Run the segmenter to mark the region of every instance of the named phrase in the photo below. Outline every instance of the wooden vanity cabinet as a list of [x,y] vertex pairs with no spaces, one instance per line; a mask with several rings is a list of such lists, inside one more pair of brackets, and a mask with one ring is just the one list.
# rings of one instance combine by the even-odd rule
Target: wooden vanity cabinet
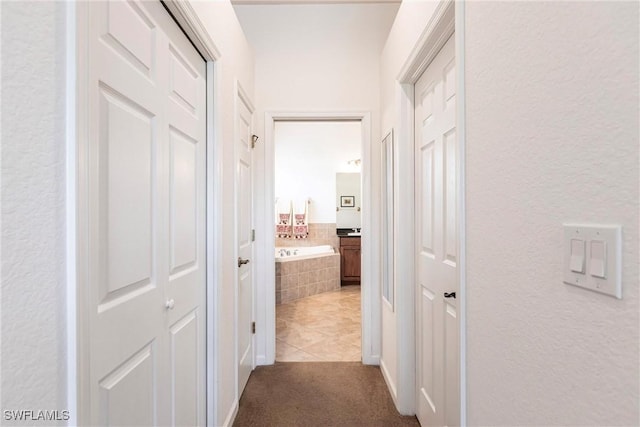
[[340,237],[341,270],[341,285],[360,285],[361,267],[361,237],[349,237]]

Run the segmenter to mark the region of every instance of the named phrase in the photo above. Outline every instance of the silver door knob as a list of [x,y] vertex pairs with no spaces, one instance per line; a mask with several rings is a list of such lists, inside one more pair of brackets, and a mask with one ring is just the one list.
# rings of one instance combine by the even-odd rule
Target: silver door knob
[[251,261],[248,259],[242,259],[240,256],[238,259],[238,267],[240,267],[245,264],[247,264]]
[[165,304],[165,308],[170,310],[174,308],[175,304],[175,303],[174,299],[168,299]]

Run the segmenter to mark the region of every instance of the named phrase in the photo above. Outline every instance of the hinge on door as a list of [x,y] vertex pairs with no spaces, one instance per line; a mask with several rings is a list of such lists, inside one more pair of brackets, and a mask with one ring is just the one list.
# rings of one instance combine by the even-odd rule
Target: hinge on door
[[256,332],[256,323],[254,322],[252,322],[252,333],[255,334]]
[[251,234],[251,240],[252,242],[255,241],[255,229],[252,229]]
[[251,138],[252,139],[251,146],[252,149],[256,147],[255,146],[259,138],[257,135],[253,134]]

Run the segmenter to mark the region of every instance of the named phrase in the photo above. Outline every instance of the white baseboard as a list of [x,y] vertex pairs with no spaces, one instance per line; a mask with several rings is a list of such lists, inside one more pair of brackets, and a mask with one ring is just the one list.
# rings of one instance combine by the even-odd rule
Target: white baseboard
[[380,360],[380,367],[382,375],[389,390],[395,405],[398,407],[397,394],[397,390],[396,386],[390,376],[387,368],[384,362],[384,360]]
[[376,365],[376,366],[380,365],[380,356],[378,355],[363,356],[362,363],[366,365]]
[[230,409],[230,411],[227,416],[223,424],[223,427],[231,427],[237,415],[239,408],[239,403],[237,400]]
[[260,366],[271,365],[274,363],[272,362],[270,363],[264,355],[260,355],[256,356],[256,362],[255,360],[256,366]]

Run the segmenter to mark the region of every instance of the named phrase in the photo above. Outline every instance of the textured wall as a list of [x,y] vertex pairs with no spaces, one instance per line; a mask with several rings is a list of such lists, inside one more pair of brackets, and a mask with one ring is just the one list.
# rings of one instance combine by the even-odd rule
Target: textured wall
[[[468,2],[466,7],[467,191],[468,425],[639,425],[639,373],[638,202],[639,190],[638,3],[590,2],[516,2],[506,3]],[[623,299],[619,300],[562,284],[562,222],[621,224],[623,228]]]
[[409,138],[399,138],[400,114],[399,96],[401,89],[397,81],[397,76],[436,8],[438,3],[434,1],[405,1],[401,4],[381,55],[381,83],[380,90],[382,102],[381,111],[381,134],[386,135],[391,129],[395,129],[395,137],[397,171],[395,179],[396,193],[396,213],[395,258],[395,311],[388,304],[382,304],[382,345],[381,368],[399,410],[406,414],[414,414],[415,374],[414,365],[413,328],[406,325],[415,322],[411,312],[415,302],[412,279],[407,278],[413,268],[413,258],[403,255],[413,252],[413,227],[404,225],[413,223],[412,211],[414,195],[412,185],[413,175],[406,172],[413,163],[413,141]]
[[236,307],[235,295],[237,286],[236,279],[237,265],[234,257],[236,221],[235,212],[235,191],[234,182],[235,176],[234,141],[236,92],[234,88],[237,80],[252,101],[254,97],[254,70],[253,55],[229,1],[190,1],[206,27],[221,54],[221,58],[216,65],[217,95],[217,123],[216,138],[218,143],[222,145],[222,155],[221,170],[217,171],[216,178],[221,179],[222,197],[221,213],[223,226],[221,232],[221,281],[217,286],[216,329],[219,354],[214,356],[217,366],[216,392],[217,418],[216,425],[223,425],[225,420],[230,421],[237,404],[235,393],[236,385],[235,373],[236,371],[234,323]]
[[63,2],[3,2],[1,8],[2,82],[1,233],[2,267],[1,332],[2,339],[1,370],[2,410],[66,410],[65,389],[65,242],[64,83],[65,27]]

